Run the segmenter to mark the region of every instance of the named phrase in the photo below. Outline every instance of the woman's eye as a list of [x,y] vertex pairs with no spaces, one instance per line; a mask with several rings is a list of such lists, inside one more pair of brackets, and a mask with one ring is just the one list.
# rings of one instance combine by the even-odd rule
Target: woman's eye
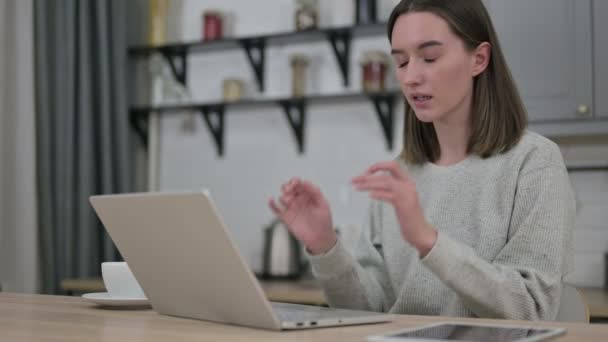
[[436,61],[438,59],[436,58],[426,58],[423,60],[427,63],[432,63]]
[[402,68],[406,66],[407,66],[408,62],[407,61],[405,62],[398,63],[398,68]]

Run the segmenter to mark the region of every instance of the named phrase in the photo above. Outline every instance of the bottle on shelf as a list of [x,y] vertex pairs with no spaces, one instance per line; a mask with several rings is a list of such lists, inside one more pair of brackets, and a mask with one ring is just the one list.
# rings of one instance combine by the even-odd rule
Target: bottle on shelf
[[314,29],[318,28],[318,17],[319,19],[318,10],[318,0],[297,0],[297,8],[295,14],[295,30],[300,31]]
[[221,12],[217,10],[208,10],[203,13],[202,17],[203,21],[203,40],[206,41],[221,39],[223,38],[223,16]]
[[224,80],[222,86],[223,94],[223,98],[224,102],[233,102],[241,100],[243,96],[244,87],[244,83],[242,80],[235,78],[228,78]]
[[386,90],[385,84],[386,76],[389,64],[389,57],[385,52],[378,50],[371,50],[365,52],[361,61],[362,73],[362,90],[365,92],[381,92]]
[[309,60],[307,56],[302,54],[295,54],[291,56],[292,82],[292,97],[301,97],[305,96],[306,90],[306,73]]
[[148,42],[150,45],[157,46],[165,43],[166,41],[167,26],[168,0],[149,0],[149,13],[148,38]]

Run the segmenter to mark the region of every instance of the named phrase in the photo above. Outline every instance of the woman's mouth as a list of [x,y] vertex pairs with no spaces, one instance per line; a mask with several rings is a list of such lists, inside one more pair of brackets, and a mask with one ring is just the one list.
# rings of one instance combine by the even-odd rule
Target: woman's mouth
[[415,94],[417,95],[412,95],[411,98],[413,103],[412,104],[417,108],[425,108],[429,106],[430,106],[430,101],[431,101],[433,97],[429,95]]

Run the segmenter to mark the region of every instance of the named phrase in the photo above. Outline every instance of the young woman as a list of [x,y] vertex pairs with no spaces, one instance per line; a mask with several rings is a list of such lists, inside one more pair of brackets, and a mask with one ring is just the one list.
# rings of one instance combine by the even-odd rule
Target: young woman
[[342,244],[333,230],[330,209],[320,190],[308,181],[293,178],[283,185],[278,205],[272,198],[268,205],[306,247],[315,273],[331,306],[396,313],[518,319],[554,320],[558,310],[563,278],[572,268],[572,232],[575,215],[574,197],[565,166],[558,147],[547,139],[526,130],[526,114],[502,53],[493,25],[481,0],[403,0],[394,9],[389,20],[388,31],[398,79],[406,100],[403,150],[398,160],[376,164],[351,181],[355,189],[369,193],[372,199],[371,216],[355,249],[351,251]]

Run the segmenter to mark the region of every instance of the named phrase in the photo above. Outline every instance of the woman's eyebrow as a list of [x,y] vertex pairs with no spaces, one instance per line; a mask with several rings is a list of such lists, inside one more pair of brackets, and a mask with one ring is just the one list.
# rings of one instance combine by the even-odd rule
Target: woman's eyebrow
[[[435,46],[440,46],[444,44],[440,42],[435,40],[431,40],[422,43],[418,45],[417,50],[421,50],[427,48]],[[392,55],[399,54],[405,54],[404,50],[400,49],[391,49],[391,53]]]
[[427,41],[420,44],[417,49],[420,50],[430,47],[443,45],[444,44],[440,42],[435,40],[430,40],[432,41]]

